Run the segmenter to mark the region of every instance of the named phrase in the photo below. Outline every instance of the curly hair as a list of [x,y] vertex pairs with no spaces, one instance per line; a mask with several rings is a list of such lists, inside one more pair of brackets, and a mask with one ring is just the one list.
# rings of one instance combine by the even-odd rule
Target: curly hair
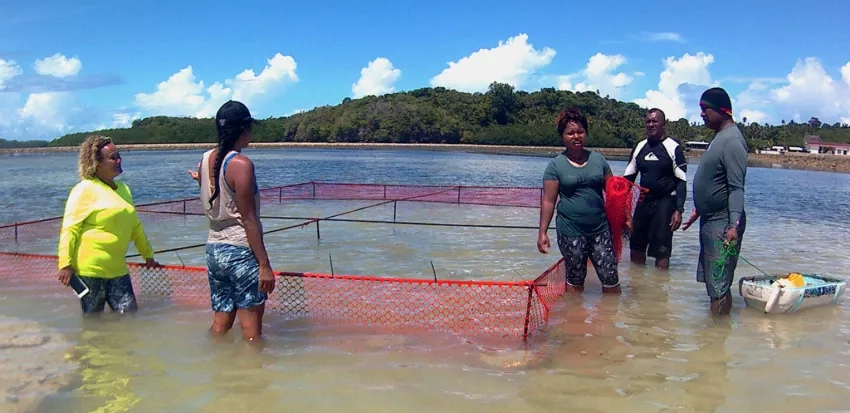
[[556,123],[559,137],[563,136],[563,134],[569,122],[577,122],[583,127],[585,131],[588,131],[588,122],[584,114],[576,107],[569,107],[560,112],[557,118]]
[[81,179],[92,179],[95,175],[98,163],[102,160],[101,149],[105,146],[113,142],[110,137],[99,135],[91,135],[84,140],[80,145],[78,166],[78,173]]

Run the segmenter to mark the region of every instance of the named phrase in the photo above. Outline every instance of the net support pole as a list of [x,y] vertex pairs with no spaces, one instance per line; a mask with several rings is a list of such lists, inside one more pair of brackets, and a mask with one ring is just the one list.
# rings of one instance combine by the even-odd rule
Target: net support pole
[[282,203],[282,187],[280,187],[279,190],[279,203]]
[[461,186],[458,186],[457,193],[457,203],[460,204],[461,202]]
[[321,239],[320,232],[320,220],[317,219],[316,222],[316,226],[317,240],[319,240]]
[[18,222],[15,222],[14,227],[14,232],[15,242],[17,245],[18,241]]
[[396,221],[397,213],[397,201],[393,201],[393,223],[397,222]]
[[187,207],[186,200],[183,200],[182,204],[183,214],[185,215],[187,211]]
[[531,307],[533,299],[534,286],[533,282],[526,285],[528,289],[527,305],[524,323],[523,334],[523,341],[527,340],[529,333],[529,328],[531,313]]
[[387,198],[387,186],[385,183],[383,186],[383,199],[386,200]]

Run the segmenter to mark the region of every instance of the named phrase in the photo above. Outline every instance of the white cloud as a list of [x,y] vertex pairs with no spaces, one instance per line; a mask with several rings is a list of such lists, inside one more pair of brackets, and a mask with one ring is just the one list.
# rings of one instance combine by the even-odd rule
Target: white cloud
[[131,126],[132,122],[136,120],[141,118],[141,112],[135,112],[133,113],[116,113],[112,115],[112,120],[111,128],[125,128]]
[[[137,93],[135,100],[138,105],[148,110],[157,112],[157,114],[171,114],[184,116],[189,115],[195,116],[204,108],[207,98],[203,96],[203,81],[196,83],[192,66],[190,65],[171,75],[168,79],[157,84],[155,93]],[[209,88],[214,97],[213,90],[217,84]]]
[[57,53],[52,56],[36,60],[34,64],[35,71],[39,74],[52,76],[61,78],[78,75],[82,67],[82,63],[80,59],[76,57],[69,58],[59,53]]
[[[592,91],[599,90],[601,96],[611,95],[609,96],[616,99],[622,97],[623,89],[634,81],[634,77],[639,74],[629,75],[624,72],[614,73],[616,69],[626,63],[627,59],[622,55],[607,55],[598,53],[591,57],[583,70],[577,73],[558,77],[558,88],[561,90],[569,90],[577,92]],[[576,79],[580,79],[577,83],[573,83]]]
[[6,60],[0,59],[0,90],[4,89],[4,83],[13,78],[18,76],[22,74],[23,72],[20,66],[14,61],[10,60]]
[[553,48],[546,47],[537,51],[528,41],[528,35],[523,33],[500,42],[497,47],[486,49],[481,49],[455,62],[448,62],[449,67],[430,79],[430,84],[435,87],[440,86],[466,92],[484,92],[492,82],[508,83],[518,89],[538,70],[551,62],[557,52]]
[[678,33],[672,32],[646,32],[641,34],[637,37],[645,41],[654,42],[667,41],[681,43],[687,43],[683,36]]
[[269,60],[260,74],[256,76],[252,69],[247,69],[238,74],[232,79],[227,79],[222,82],[217,81],[209,86],[204,88],[204,82],[196,79],[191,65],[185,67],[157,85],[153,93],[138,93],[135,98],[136,104],[151,114],[177,116],[212,117],[220,106],[229,99],[241,101],[249,107],[260,98],[277,92],[284,85],[298,82],[299,78],[296,73],[297,65],[293,57],[277,54]]
[[[58,134],[65,134],[67,121],[78,114],[78,110],[74,108],[74,95],[70,92],[45,92],[29,94],[21,107],[22,93],[0,93],[0,138],[7,139],[44,139],[54,137]],[[16,62],[0,60],[0,90],[4,89],[3,84],[14,78],[23,74],[23,70]]]
[[122,128],[126,128],[131,126],[133,121],[141,118],[141,112],[120,112],[118,113],[113,113],[111,123],[100,123],[91,129],[98,130],[107,129]]
[[[738,113],[735,117],[743,121],[746,119],[746,124],[755,123],[763,124],[767,122],[772,118],[766,113],[758,110],[743,109],[743,110],[738,111]],[[735,106],[733,103],[733,107]]]
[[818,58],[809,57],[803,60],[798,61],[787,76],[787,84],[781,87],[769,91],[766,96],[776,108],[776,114],[784,119],[800,122],[807,122],[810,117],[816,117],[826,123],[833,123],[850,118],[850,61],[839,70],[842,80],[834,79],[825,69]]
[[395,90],[394,85],[401,75],[401,70],[393,67],[392,62],[388,59],[383,57],[379,57],[372,61],[360,71],[361,75],[358,81],[352,85],[352,91],[354,98],[360,98],[366,96],[373,95],[378,96],[387,93],[391,93]]
[[686,53],[680,58],[668,57],[663,60],[664,68],[659,77],[658,89],[646,91],[644,98],[638,98],[633,101],[641,106],[647,108],[658,107],[665,111],[668,119],[675,120],[682,118],[692,120],[698,116],[698,107],[692,99],[685,100],[683,88],[698,86],[705,88],[714,85],[708,68],[714,61],[713,55],[702,52],[693,55]]
[[19,115],[22,120],[30,122],[31,127],[56,133],[63,133],[66,124],[71,114],[71,108],[75,102],[74,95],[70,92],[45,92],[43,93],[33,93],[29,95],[23,107],[18,110]]

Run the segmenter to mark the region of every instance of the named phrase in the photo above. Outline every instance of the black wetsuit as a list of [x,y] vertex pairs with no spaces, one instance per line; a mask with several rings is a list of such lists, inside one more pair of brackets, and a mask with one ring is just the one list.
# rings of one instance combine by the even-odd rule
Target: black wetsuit
[[624,176],[634,183],[640,173],[639,185],[648,191],[637,204],[633,218],[633,228],[630,240],[630,250],[645,251],[648,256],[659,258],[669,258],[671,254],[673,233],[670,227],[671,218],[675,211],[683,212],[687,187],[687,162],[681,145],[674,139],[667,137],[660,141],[645,140],[638,143],[632,151]]

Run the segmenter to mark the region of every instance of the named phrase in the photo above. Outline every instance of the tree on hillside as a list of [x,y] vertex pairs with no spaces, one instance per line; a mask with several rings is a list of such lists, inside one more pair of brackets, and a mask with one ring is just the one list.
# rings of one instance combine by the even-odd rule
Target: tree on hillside
[[[266,119],[254,129],[254,140],[258,142],[365,142],[388,143],[456,143],[555,146],[562,145],[554,124],[557,113],[570,104],[579,108],[589,117],[588,145],[595,147],[630,147],[645,138],[644,121],[646,110],[633,103],[622,102],[591,92],[575,92],[544,88],[535,92],[517,91],[509,84],[495,82],[490,84],[486,93],[466,93],[441,87],[420,89],[356,99],[345,98],[340,105],[319,107],[289,116]],[[216,142],[215,128],[211,119],[156,116],[134,121],[130,128],[95,131],[113,137],[117,143],[185,143]],[[818,134],[823,141],[850,142],[850,127],[841,124],[825,125],[813,116],[808,123],[784,122],[775,126],[743,122],[739,123],[753,150],[758,147],[776,145],[802,146],[805,134]],[[703,125],[680,119],[668,121],[668,133],[680,141],[711,140],[712,134]],[[92,132],[68,134],[50,142],[51,146],[77,145]]]

